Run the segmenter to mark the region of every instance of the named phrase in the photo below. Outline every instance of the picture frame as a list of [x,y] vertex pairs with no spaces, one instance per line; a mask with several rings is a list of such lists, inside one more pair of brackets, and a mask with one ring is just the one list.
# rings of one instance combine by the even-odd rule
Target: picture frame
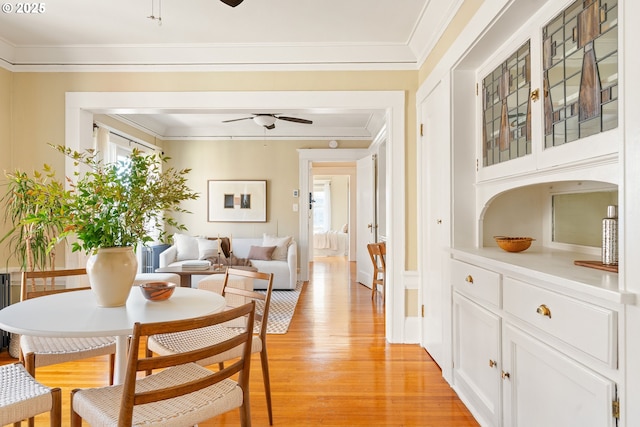
[[208,180],[208,222],[266,222],[266,209],[267,205],[266,180]]

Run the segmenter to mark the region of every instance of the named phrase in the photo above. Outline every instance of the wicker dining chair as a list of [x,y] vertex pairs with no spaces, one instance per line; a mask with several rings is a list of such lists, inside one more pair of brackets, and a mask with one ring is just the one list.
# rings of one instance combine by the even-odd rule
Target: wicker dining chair
[[50,412],[50,427],[61,427],[61,388],[50,388],[38,382],[29,374],[21,363],[14,363],[0,366],[0,425],[5,425],[11,423],[19,427],[22,420],[29,419],[46,412]]
[[371,293],[372,300],[376,293],[379,285],[381,286],[382,298],[384,302],[386,291],[385,287],[386,275],[386,246],[385,242],[381,242],[377,243],[371,243],[367,245],[368,250],[373,266],[372,295]]
[[[109,384],[113,383],[116,342],[115,337],[64,338],[58,337],[42,337],[21,335],[20,340],[20,358],[24,363],[26,369],[35,379],[36,375],[36,368],[65,362],[105,355],[110,355],[110,371]],[[86,269],[66,269],[46,271],[22,272],[21,289],[21,301],[50,294],[90,289],[86,287],[60,288],[54,289],[50,286],[44,289],[42,284],[33,289],[30,283],[33,279],[38,283],[48,279],[78,277],[86,274]]]
[[[222,294],[228,301],[234,298],[242,297],[256,301],[256,320],[259,324],[259,330],[252,342],[251,353],[260,353],[261,364],[270,426],[273,425],[273,419],[268,360],[266,343],[268,319],[273,286],[273,273],[268,273],[229,268],[227,268],[222,288]],[[146,353],[147,357],[151,357],[153,353],[164,355],[177,353],[200,348],[208,343],[225,340],[237,333],[236,328],[223,325],[218,325],[207,329],[193,330],[176,334],[165,334],[152,336],[148,338]],[[266,292],[257,292],[228,286],[231,278],[248,278],[267,282]],[[203,366],[218,364],[222,369],[224,361],[240,356],[241,348],[236,348],[222,354],[211,356],[197,363]]]
[[[71,427],[81,427],[83,418],[91,425],[126,427],[147,425],[192,426],[236,408],[240,409],[240,418],[242,427],[251,427],[249,392],[249,379],[252,341],[255,311],[255,302],[252,301],[239,307],[196,318],[165,322],[135,323],[130,344],[127,368],[123,385],[84,389],[74,389],[71,393]],[[210,343],[197,350],[163,356],[141,357],[143,342],[151,335],[171,333],[185,333],[192,329],[212,327],[239,318],[246,315],[245,327],[242,332],[226,340]],[[237,347],[241,347],[240,357],[221,370],[214,372],[194,362],[212,355],[222,354]],[[138,372],[155,371],[150,375],[138,378]]]

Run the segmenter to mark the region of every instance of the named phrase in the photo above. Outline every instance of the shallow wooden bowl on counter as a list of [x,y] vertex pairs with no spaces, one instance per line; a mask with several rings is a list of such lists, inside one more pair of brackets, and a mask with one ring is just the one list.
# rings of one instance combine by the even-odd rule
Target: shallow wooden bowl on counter
[[494,236],[494,238],[500,248],[508,252],[520,252],[525,250],[529,248],[531,244],[535,239],[528,237],[516,237],[498,236]]
[[169,282],[161,281],[156,281],[154,282],[149,282],[141,284],[139,286],[142,293],[145,298],[150,301],[162,301],[166,300],[171,297],[177,284]]

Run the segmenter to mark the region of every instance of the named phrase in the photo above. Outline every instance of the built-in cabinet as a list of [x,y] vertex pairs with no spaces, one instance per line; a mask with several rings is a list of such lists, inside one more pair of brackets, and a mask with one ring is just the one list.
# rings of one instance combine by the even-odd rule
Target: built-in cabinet
[[[579,267],[569,265],[563,270],[556,270],[568,259],[564,258],[545,267],[545,259],[553,256],[553,251],[532,253],[530,259],[517,261],[518,265],[506,262],[510,258],[522,258],[523,254],[503,254],[494,249],[454,252],[450,262],[453,293],[453,381],[457,392],[483,426],[548,426],[617,426],[617,383],[624,380],[618,367],[619,318],[625,304],[634,301],[634,295],[617,292],[614,287],[592,284],[592,289],[576,292],[581,285],[574,276],[583,273]],[[602,283],[616,280],[612,273],[598,273]],[[558,274],[548,280],[543,278],[547,273]]]
[[[482,426],[532,426],[629,427],[640,425],[640,410],[634,401],[640,392],[640,288],[636,279],[640,265],[636,260],[640,211],[638,154],[640,150],[637,96],[640,92],[635,74],[639,61],[632,48],[640,32],[631,14],[640,8],[635,1],[494,0],[484,3],[442,62],[440,74],[429,77],[416,98],[421,112],[438,107],[441,97],[428,96],[438,90],[449,95],[451,106],[445,110],[450,116],[422,123],[438,140],[421,140],[419,149],[421,182],[438,182],[449,196],[450,217],[431,214],[427,205],[419,213],[425,231],[436,224],[446,225],[451,243],[444,258],[421,233],[421,285],[424,295],[443,295],[443,342],[451,357],[440,364],[445,377]],[[611,196],[621,213],[618,273],[575,265],[576,260],[600,261],[600,247],[555,241],[554,196],[603,191]],[[532,247],[521,253],[507,253],[496,246],[495,235],[535,237]],[[449,145],[439,160],[452,166],[449,175],[432,173],[429,166],[439,161],[421,146]],[[584,91],[589,82],[575,76],[598,77],[593,65],[607,68],[599,75],[605,79]],[[429,266],[443,259],[442,273],[434,280]],[[425,205],[435,188],[424,186],[420,196]],[[558,72],[562,47],[568,71]],[[580,209],[575,209],[574,223],[583,224]],[[505,156],[495,153],[509,146],[512,152]],[[606,211],[598,209],[589,215],[605,217]],[[602,233],[598,222],[588,230]],[[513,132],[517,139],[508,139],[502,132]],[[529,100],[521,95],[529,90]]]

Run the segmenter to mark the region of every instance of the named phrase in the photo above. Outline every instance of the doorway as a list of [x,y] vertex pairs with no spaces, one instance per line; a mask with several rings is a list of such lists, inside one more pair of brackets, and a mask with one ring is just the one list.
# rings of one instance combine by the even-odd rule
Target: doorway
[[[405,292],[403,283],[405,259],[405,145],[405,92],[401,90],[389,91],[275,91],[239,92],[231,91],[209,92],[67,92],[65,98],[65,146],[80,151],[92,147],[93,114],[117,114],[121,111],[147,113],[169,111],[179,111],[188,112],[226,109],[230,110],[252,108],[259,109],[316,109],[322,111],[384,110],[385,116],[385,132],[387,136],[387,172],[388,182],[386,206],[389,242],[388,247],[387,277],[397,285],[386,297],[386,337],[391,342],[403,342],[405,335]],[[309,188],[309,168],[313,161],[346,161],[358,160],[354,155],[357,149],[300,149],[299,182],[291,185],[300,189]],[[299,280],[308,281],[308,219],[309,211],[307,203],[300,203],[299,262]],[[73,265],[77,254],[67,253],[67,260]],[[66,174],[73,175],[73,163],[68,161]]]

